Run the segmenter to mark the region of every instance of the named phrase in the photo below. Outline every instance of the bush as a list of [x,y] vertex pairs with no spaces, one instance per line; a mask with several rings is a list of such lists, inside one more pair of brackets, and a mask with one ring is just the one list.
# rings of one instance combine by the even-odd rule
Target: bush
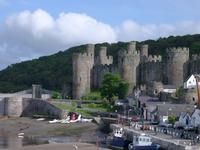
[[168,117],[168,121],[170,124],[174,124],[177,120],[177,117],[173,115]]
[[61,99],[62,97],[60,93],[55,91],[52,93],[52,98],[55,99]]

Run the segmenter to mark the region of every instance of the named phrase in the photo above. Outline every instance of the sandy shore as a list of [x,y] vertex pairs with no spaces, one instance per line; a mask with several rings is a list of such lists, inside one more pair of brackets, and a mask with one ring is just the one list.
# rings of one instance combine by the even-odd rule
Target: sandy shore
[[[95,143],[97,138],[100,139],[104,139],[105,135],[101,133],[98,129],[98,125],[94,123],[78,123],[62,124],[58,123],[54,124],[49,124],[47,120],[45,121],[37,121],[36,119],[24,118],[0,118],[0,148],[8,148],[5,150],[30,150],[34,149],[39,150],[47,150],[45,149],[52,150],[63,150],[73,150],[73,142],[79,142],[75,144],[77,144],[80,150],[94,150],[98,148],[95,145],[89,144],[85,143]],[[50,144],[38,143],[38,138],[46,138],[54,145]],[[20,133],[24,133],[24,138],[19,138],[17,135]],[[53,144],[55,143],[68,143],[66,144]],[[43,145],[36,145],[38,144],[45,144]],[[99,150],[101,149],[103,150],[103,148],[99,148]],[[25,144],[27,146],[22,146]]]
[[5,149],[6,150],[109,150],[105,148],[98,148],[96,145],[84,143],[69,143],[67,144],[48,144],[44,145],[32,146],[28,146],[19,148],[15,148]]

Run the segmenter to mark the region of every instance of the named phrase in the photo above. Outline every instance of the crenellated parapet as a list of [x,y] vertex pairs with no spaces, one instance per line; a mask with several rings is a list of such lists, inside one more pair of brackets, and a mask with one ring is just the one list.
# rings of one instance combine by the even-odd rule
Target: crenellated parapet
[[168,84],[175,85],[177,87],[182,86],[184,81],[186,78],[188,70],[189,52],[189,48],[183,47],[177,47],[179,48],[172,47],[174,48],[169,48],[166,50],[167,54],[167,65],[166,63],[167,72]]
[[200,60],[200,54],[193,54],[192,56],[192,60],[191,58],[192,62],[194,60],[195,61],[196,60]]
[[136,87],[137,77],[138,76],[137,74],[138,72],[137,71],[140,61],[140,54],[136,49],[136,42],[130,42],[128,45],[127,50],[123,50],[119,51],[118,56],[118,63],[119,71],[122,77],[125,81],[129,83],[130,89],[129,93],[130,92],[131,93],[134,87],[135,85]]
[[185,47],[171,47],[173,48],[169,48],[165,51],[168,53],[173,53],[171,54],[178,53],[184,54],[188,55],[189,53],[189,48]]
[[107,47],[103,46],[101,48],[100,46],[99,54],[96,59],[96,60],[95,64],[98,65],[102,65],[100,64],[105,65],[107,65],[105,64],[109,65],[113,63],[113,57],[111,56],[107,56]]
[[160,55],[149,55],[147,59],[148,62],[161,62],[162,60],[162,56]]
[[86,50],[85,53],[77,53],[73,54],[72,62],[73,68],[73,98],[79,99],[84,96],[88,93],[90,92],[91,78],[91,69],[93,68],[94,64],[94,46],[93,44],[89,44],[86,46]]

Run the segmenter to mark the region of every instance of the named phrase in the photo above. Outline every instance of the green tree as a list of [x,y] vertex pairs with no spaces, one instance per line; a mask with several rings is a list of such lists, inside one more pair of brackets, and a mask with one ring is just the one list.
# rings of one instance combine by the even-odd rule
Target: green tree
[[114,74],[108,73],[109,74],[105,74],[104,77],[102,84],[102,88],[100,90],[102,97],[106,98],[111,102],[113,99],[113,97],[125,98],[127,96],[128,90],[129,88],[128,83],[127,83],[123,81],[122,80],[118,74]]
[[53,99],[61,99],[62,97],[60,93],[59,92],[53,91],[52,96]]
[[177,117],[173,115],[168,117],[168,122],[172,124],[173,124],[177,121]]
[[125,98],[127,96],[129,89],[129,84],[125,82],[121,81],[119,84],[118,91],[118,97],[121,99]]

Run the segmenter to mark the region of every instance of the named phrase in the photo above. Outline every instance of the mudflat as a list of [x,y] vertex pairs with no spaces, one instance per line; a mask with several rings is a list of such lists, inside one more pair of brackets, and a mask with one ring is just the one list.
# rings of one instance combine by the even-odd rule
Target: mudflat
[[109,150],[106,148],[100,148],[93,144],[81,143],[68,143],[66,144],[48,144],[36,146],[29,146],[18,148],[11,148],[5,150]]
[[98,128],[98,126],[94,123],[77,123],[63,124],[59,123],[51,124],[48,123],[48,120],[41,121],[35,120],[37,119],[25,118],[0,118],[0,136],[7,134],[5,135],[8,136],[17,136],[18,134],[23,132],[25,135],[26,136],[34,136],[38,137],[45,136],[61,136],[59,135],[66,136],[78,136],[83,133],[90,133],[90,136],[95,133]]

